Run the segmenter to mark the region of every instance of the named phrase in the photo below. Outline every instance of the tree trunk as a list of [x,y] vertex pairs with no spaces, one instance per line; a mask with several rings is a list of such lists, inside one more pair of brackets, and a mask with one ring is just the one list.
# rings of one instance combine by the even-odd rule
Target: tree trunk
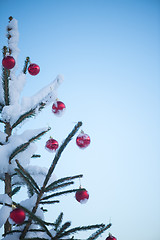
[[[5,173],[5,182],[4,180],[5,186],[5,194],[7,194],[10,198],[11,196],[12,187],[11,184],[11,176],[7,173]],[[9,123],[6,123],[5,130],[6,135],[7,133],[6,143],[8,140],[9,136],[11,136],[11,131],[12,131],[11,127]],[[11,225],[8,220],[7,220],[4,226],[4,232],[5,234],[10,231],[11,231]]]

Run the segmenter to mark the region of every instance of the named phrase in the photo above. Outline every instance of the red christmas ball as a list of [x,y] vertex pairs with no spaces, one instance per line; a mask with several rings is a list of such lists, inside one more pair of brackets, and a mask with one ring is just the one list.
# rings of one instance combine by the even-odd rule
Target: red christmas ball
[[20,224],[24,222],[25,218],[25,216],[26,216],[24,211],[21,209],[18,208],[14,209],[14,210],[10,212],[10,217],[16,224]]
[[11,56],[7,56],[3,58],[2,63],[3,67],[7,69],[12,69],[15,65],[15,59]]
[[28,72],[32,75],[33,75],[33,76],[38,74],[40,72],[40,68],[37,64],[31,63],[28,68]]
[[82,149],[86,148],[90,143],[90,141],[91,141],[89,136],[83,132],[82,132],[77,136],[76,140],[76,144]]
[[82,190],[81,188],[76,192],[75,196],[76,200],[82,204],[86,203],[89,198],[89,194],[88,194],[87,190]]
[[52,105],[52,112],[58,116],[61,116],[63,113],[65,109],[66,108],[64,103],[60,101],[58,101]]
[[55,139],[51,138],[46,142],[45,148],[50,152],[52,152],[56,151],[59,145],[57,141]]
[[105,239],[108,240],[118,240],[116,238],[109,233],[109,236]]

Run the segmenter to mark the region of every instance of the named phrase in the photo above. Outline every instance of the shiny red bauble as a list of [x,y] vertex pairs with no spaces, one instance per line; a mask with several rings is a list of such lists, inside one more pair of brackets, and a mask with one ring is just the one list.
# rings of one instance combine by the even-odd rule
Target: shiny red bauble
[[116,238],[109,233],[109,236],[105,239],[108,240],[118,240]]
[[14,209],[14,210],[10,212],[10,218],[17,224],[22,224],[24,222],[25,218],[25,216],[26,216],[24,211],[21,209],[18,208]]
[[88,145],[89,147],[89,145],[91,141],[89,136],[83,132],[82,132],[77,136],[76,141],[76,143],[78,146],[79,147],[82,149],[86,148]]
[[45,148],[50,152],[52,152],[56,151],[59,145],[57,141],[55,139],[51,138],[46,142]]
[[33,75],[33,76],[38,74],[40,72],[40,68],[37,64],[31,63],[28,68],[28,72],[32,75]]
[[12,69],[15,65],[15,59],[11,56],[7,56],[3,58],[2,63],[3,67],[7,69]]
[[57,102],[53,104],[52,107],[52,112],[58,116],[61,116],[63,113],[66,107],[64,103],[60,101],[55,101]]
[[75,196],[76,200],[82,204],[86,203],[89,198],[89,194],[88,194],[87,190],[84,190],[80,188],[76,193]]

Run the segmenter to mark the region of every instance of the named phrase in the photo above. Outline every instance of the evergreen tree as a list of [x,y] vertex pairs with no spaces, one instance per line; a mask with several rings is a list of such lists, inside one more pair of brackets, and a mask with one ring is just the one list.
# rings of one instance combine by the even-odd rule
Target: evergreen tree
[[[40,139],[46,133],[51,129],[47,128],[27,130],[20,134],[15,133],[15,129],[23,124],[30,118],[36,115],[51,103],[53,104],[53,111],[58,114],[57,110],[60,111],[66,106],[61,103],[58,105],[56,90],[63,80],[61,76],[57,76],[55,80],[36,94],[28,98],[23,98],[20,102],[20,95],[23,89],[28,71],[32,75],[37,75],[40,69],[38,65],[30,63],[30,58],[26,57],[23,70],[19,75],[16,75],[17,65],[17,59],[19,50],[17,46],[19,33],[18,33],[17,20],[10,17],[7,29],[8,46],[3,46],[2,76],[0,80],[0,111],[1,115],[0,122],[4,127],[4,132],[0,131],[0,179],[4,182],[5,192],[0,195],[0,227],[4,226],[3,240],[19,240],[39,239],[43,240],[52,239],[77,239],[77,232],[86,231],[86,239],[91,240],[96,239],[112,225],[98,224],[71,228],[71,222],[63,222],[63,213],[59,213],[54,222],[47,222],[44,217],[47,205],[59,203],[57,199],[60,195],[76,193],[78,202],[88,197],[86,189],[80,188],[79,189],[71,188],[75,180],[84,177],[81,175],[70,176],[55,180],[53,177],[54,170],[65,148],[82,126],[82,122],[78,122],[60,146],[51,138],[46,147],[52,150],[56,150],[55,156],[50,167],[46,172],[42,169],[30,165],[30,158],[37,158],[42,156],[35,154],[35,141]],[[14,201],[14,197],[21,189],[25,185],[28,190],[28,198],[19,202]],[[82,132],[76,142],[81,147],[85,147],[85,144],[89,144],[89,137]],[[39,183],[39,179],[43,180],[42,184]],[[87,232],[89,230],[93,230],[91,234]]]

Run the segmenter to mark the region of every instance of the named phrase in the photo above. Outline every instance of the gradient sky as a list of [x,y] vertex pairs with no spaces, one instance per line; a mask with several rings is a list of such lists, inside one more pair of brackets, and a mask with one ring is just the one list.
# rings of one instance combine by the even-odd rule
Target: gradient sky
[[[91,138],[91,145],[83,151],[76,146],[74,138],[65,151],[56,169],[55,176],[60,177],[83,173],[82,186],[88,190],[90,198],[87,204],[81,205],[71,196],[61,197],[61,204],[52,207],[48,215],[49,220],[55,219],[59,212],[63,211],[65,215],[64,220],[72,220],[73,225],[85,225],[111,221],[113,225],[110,231],[119,240],[160,240],[160,234],[160,106],[160,0],[60,0],[32,1],[0,0],[0,42],[1,48],[6,44],[5,31],[9,16],[11,15],[18,20],[20,36],[19,45],[20,50],[19,61],[19,70],[21,70],[26,56],[30,56],[32,62],[38,63],[41,69],[40,74],[34,77],[28,75],[23,95],[31,95],[50,82],[59,74],[64,75],[64,81],[58,91],[58,97],[65,103],[67,108],[65,114],[60,118],[56,118],[51,111],[51,106],[44,110],[37,118],[26,123],[18,133],[28,128],[34,128],[52,126],[52,131],[36,144],[43,160],[37,160],[33,163],[48,167],[54,157],[43,148],[50,135],[60,142],[67,136],[77,121],[83,121],[83,129]],[[102,234],[102,239],[106,238],[108,233]],[[78,180],[75,187],[79,186]]]

